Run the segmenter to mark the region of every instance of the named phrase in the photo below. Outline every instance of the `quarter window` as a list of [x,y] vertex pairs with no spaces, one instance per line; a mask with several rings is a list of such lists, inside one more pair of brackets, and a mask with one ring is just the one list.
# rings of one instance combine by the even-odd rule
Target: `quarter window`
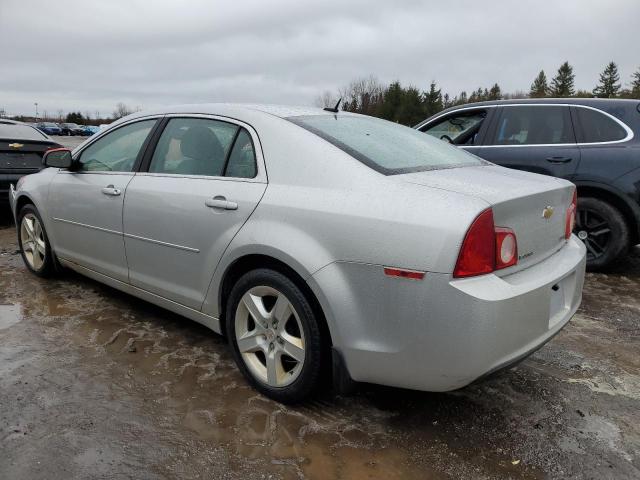
[[579,143],[590,143],[616,141],[624,139],[627,135],[626,131],[618,122],[598,111],[587,108],[577,107],[574,110],[576,116],[578,125],[577,134]]
[[139,152],[156,121],[155,119],[137,122],[118,128],[112,132],[107,134],[93,143],[84,150],[79,158],[80,170],[85,171],[99,171],[132,172]]
[[254,178],[257,174],[254,148],[252,140],[248,131],[242,128],[238,134],[230,154],[225,173],[225,176],[241,178]]
[[230,123],[215,120],[198,118],[174,118],[169,121],[160,137],[152,158],[149,170],[151,172],[190,175],[223,176],[227,157],[240,127]]
[[498,145],[522,145],[575,143],[568,106],[507,106],[502,109],[493,144]]

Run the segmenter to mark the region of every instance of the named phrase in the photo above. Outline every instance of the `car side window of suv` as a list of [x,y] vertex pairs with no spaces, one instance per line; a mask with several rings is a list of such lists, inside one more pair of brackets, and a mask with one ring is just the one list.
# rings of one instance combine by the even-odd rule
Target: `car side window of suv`
[[561,105],[517,105],[503,107],[496,127],[493,145],[517,145],[558,144],[575,143],[569,108]]
[[487,110],[479,110],[465,111],[452,114],[437,122],[426,127],[421,128],[421,131],[442,140],[458,145],[474,145],[481,126],[487,115]]
[[607,142],[623,140],[627,136],[627,132],[618,122],[599,111],[589,108],[579,107],[575,107],[573,111],[575,113],[577,126],[577,139],[579,143],[592,143]]
[[146,139],[157,120],[153,119],[129,124],[116,129],[97,140],[81,152],[79,160],[80,171],[95,172],[111,171],[116,172],[131,172],[142,147]]
[[200,118],[172,118],[167,124],[159,139],[151,160],[149,172],[154,173],[213,176],[223,176],[227,157],[235,140],[240,127],[231,123],[216,120]]

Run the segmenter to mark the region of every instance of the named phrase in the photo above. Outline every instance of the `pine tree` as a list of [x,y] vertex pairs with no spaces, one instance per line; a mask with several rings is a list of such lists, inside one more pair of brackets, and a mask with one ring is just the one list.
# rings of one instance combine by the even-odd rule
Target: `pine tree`
[[633,73],[632,77],[633,79],[631,85],[631,97],[633,98],[640,99],[640,68],[635,72]]
[[538,75],[535,79],[530,88],[529,97],[534,98],[539,98],[546,97],[550,91],[547,81],[547,78],[544,70],[541,70]]
[[397,113],[402,101],[403,89],[399,81],[393,81],[387,88],[384,93],[384,98],[380,113],[381,118],[391,121],[397,121]]
[[495,83],[492,87],[488,93],[488,100],[498,100],[502,99],[502,94],[501,89],[497,83]]
[[602,98],[612,98],[618,96],[621,90],[620,77],[617,66],[613,61],[607,65],[605,69],[600,75],[599,84],[593,89],[593,95]]
[[552,79],[551,88],[552,95],[556,97],[567,97],[575,94],[574,85],[575,76],[573,72],[573,67],[569,65],[568,61],[565,61],[559,68],[556,76]]
[[441,89],[437,88],[435,81],[431,81],[429,92],[423,93],[423,98],[425,106],[426,115],[430,116],[441,111],[444,107],[443,102],[443,98],[441,93]]

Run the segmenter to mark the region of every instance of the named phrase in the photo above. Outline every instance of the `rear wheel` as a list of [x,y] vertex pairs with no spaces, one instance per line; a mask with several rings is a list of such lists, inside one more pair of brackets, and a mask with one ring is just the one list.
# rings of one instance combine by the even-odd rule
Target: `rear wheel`
[[226,329],[235,360],[239,368],[252,385],[263,394],[283,403],[293,403],[302,401],[312,393],[320,383],[321,373],[326,365],[325,343],[318,319],[309,301],[297,285],[281,273],[266,269],[258,269],[244,274],[232,289],[226,311]]
[[629,247],[629,229],[623,216],[615,207],[605,201],[592,197],[578,198],[578,205],[574,233],[584,242],[587,249],[587,267],[593,271],[602,270],[614,263],[619,257],[627,252]]
[[18,239],[23,260],[28,269],[37,275],[43,277],[49,277],[55,270],[55,263],[47,235],[38,212],[34,205],[26,204],[20,211],[18,217]]

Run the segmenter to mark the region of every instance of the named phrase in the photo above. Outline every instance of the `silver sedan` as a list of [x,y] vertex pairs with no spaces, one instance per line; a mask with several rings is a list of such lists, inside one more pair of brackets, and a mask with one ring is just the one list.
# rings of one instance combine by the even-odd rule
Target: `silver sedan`
[[33,273],[46,278],[63,266],[192,319],[227,337],[239,368],[256,389],[282,402],[303,400],[332,376],[340,386],[355,381],[434,391],[454,390],[523,358],[540,347],[565,326],[580,304],[585,264],[585,247],[571,235],[576,207],[575,187],[568,181],[499,167],[410,128],[360,115],[315,109],[248,105],[189,105],[130,115],[73,150],[60,149],[47,152],[44,171],[22,178],[10,196],[24,262]]

